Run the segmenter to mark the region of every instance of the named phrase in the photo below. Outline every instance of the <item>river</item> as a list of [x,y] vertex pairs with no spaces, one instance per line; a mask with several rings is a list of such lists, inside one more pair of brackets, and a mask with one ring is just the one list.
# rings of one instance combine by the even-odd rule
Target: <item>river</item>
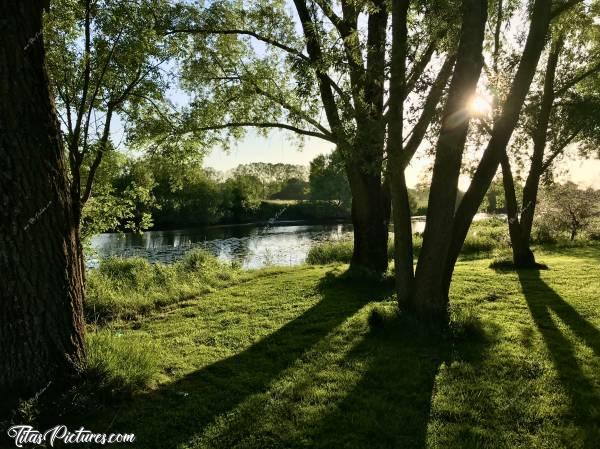
[[[288,266],[299,265],[305,262],[309,250],[316,243],[352,238],[352,224],[304,224],[280,222],[264,226],[253,225],[219,226],[163,231],[147,231],[142,234],[126,233],[107,233],[94,236],[91,242],[92,252],[87,259],[87,267],[96,267],[100,259],[113,256],[125,257],[136,256],[144,257],[153,262],[171,263],[181,258],[188,251],[195,248],[204,248],[223,261],[238,261],[244,269],[260,268],[267,265]],[[425,224],[424,217],[413,217],[413,232],[423,232]],[[477,219],[490,217],[486,214],[478,214]]]

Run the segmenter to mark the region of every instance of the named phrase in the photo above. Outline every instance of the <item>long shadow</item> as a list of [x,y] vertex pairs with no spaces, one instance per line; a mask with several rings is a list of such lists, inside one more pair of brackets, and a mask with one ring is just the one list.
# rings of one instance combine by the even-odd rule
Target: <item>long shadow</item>
[[365,449],[386,448],[425,449],[435,379],[441,364],[450,359],[450,343],[440,338],[426,337],[416,323],[409,318],[397,316],[372,330],[347,356],[346,363],[369,360],[369,368],[352,390],[337,406],[334,412],[319,422],[307,438],[311,441],[311,448],[350,448]]
[[[136,433],[136,448],[156,448],[165,449],[174,448],[197,435],[218,416],[229,411],[249,396],[266,390],[271,381],[305,352],[368,302],[382,299],[392,291],[388,284],[367,285],[330,276],[318,286],[323,299],[308,310],[273,333],[262,339],[244,351],[194,372],[176,382],[167,385],[156,391],[134,398],[113,412],[116,416],[110,426],[110,432]],[[101,415],[108,415],[105,409]]]
[[569,328],[576,335],[592,350],[596,356],[600,357],[600,331],[582,316],[541,279],[538,270],[524,270],[518,272],[519,279],[532,316],[543,337],[559,375],[561,382],[565,388],[571,400],[571,418],[582,434],[585,448],[597,448],[600,441],[600,424],[598,408],[600,403],[600,399],[593,384],[584,374],[575,355],[575,349],[570,341],[561,331],[552,317],[552,313],[556,314]]

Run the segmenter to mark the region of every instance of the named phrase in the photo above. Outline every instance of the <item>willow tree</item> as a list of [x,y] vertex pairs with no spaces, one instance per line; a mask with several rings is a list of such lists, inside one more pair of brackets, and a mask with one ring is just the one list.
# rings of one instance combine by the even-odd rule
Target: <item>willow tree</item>
[[[528,32],[518,66],[507,93],[501,104],[498,118],[490,129],[491,136],[472,177],[470,186],[455,210],[455,205],[465,144],[469,131],[470,116],[468,106],[477,86],[483,64],[483,47],[487,17],[488,2],[484,0],[464,0],[462,4],[462,32],[453,76],[443,114],[439,138],[435,150],[435,157],[423,243],[414,278],[414,287],[398,284],[399,293],[407,298],[406,306],[427,319],[447,321],[448,294],[455,264],[472,221],[492,181],[519,119],[519,115],[533,79],[540,56],[544,48],[551,19],[576,2],[556,4],[550,0],[536,0],[531,7]],[[395,251],[404,251],[398,246]],[[404,257],[402,252],[396,257]],[[409,289],[407,294],[401,289]]]
[[[169,84],[168,63],[172,56],[171,41],[156,33],[153,25],[156,15],[167,7],[166,0],[144,0],[137,2],[97,0],[54,0],[45,21],[45,37],[48,44],[48,69],[51,87],[54,94],[68,157],[69,184],[73,214],[74,226],[79,229],[83,217],[89,217],[84,207],[96,196],[107,202],[111,193],[105,189],[95,189],[94,183],[96,176],[108,154],[115,151],[123,136],[115,132],[120,126],[125,134],[137,119],[137,111],[142,107],[166,103],[165,93]],[[88,228],[97,229],[96,225],[88,223]]]
[[0,14],[11,19],[4,21],[0,31],[0,188],[2,200],[0,219],[0,271],[2,275],[2,287],[0,291],[0,385],[1,409],[12,406],[17,398],[27,398],[48,386],[66,382],[80,371],[85,357],[83,334],[84,329],[82,313],[83,275],[64,164],[62,143],[53,102],[49,93],[42,28],[42,2],[31,0],[19,1],[1,0]]
[[592,5],[580,4],[565,13],[553,23],[551,38],[544,61],[525,106],[516,138],[509,151],[518,166],[525,169],[525,182],[521,199],[517,198],[509,156],[502,159],[502,169],[514,266],[531,267],[536,265],[535,257],[530,248],[533,222],[536,210],[540,182],[544,177],[548,177],[569,146],[576,147],[580,156],[586,157],[595,153],[600,143],[600,124],[597,119],[600,109],[600,48],[597,43],[600,30],[600,26],[594,23],[590,9]]
[[[294,0],[294,12],[288,11],[284,1],[238,2],[219,2],[202,9],[181,4],[164,21],[164,33],[189,36],[187,53],[183,61],[184,87],[191,95],[190,107],[181,114],[181,134],[193,133],[213,144],[226,129],[229,137],[240,138],[245,128],[252,127],[262,130],[277,128],[288,130],[302,136],[316,137],[333,143],[342,156],[352,195],[352,218],[354,226],[354,251],[351,264],[353,268],[364,268],[381,273],[387,268],[387,247],[390,201],[384,170],[386,163],[386,139],[390,130],[407,125],[409,120],[398,121],[390,114],[387,90],[389,55],[386,50],[389,13],[386,1],[354,1]],[[424,2],[409,23],[414,30],[408,43],[407,64],[408,80],[404,95],[415,93],[413,155],[422,140],[429,124],[435,119],[435,109],[442,95],[450,70],[439,71],[436,62],[452,49],[452,10],[446,2]],[[417,104],[430,103],[424,116]]]

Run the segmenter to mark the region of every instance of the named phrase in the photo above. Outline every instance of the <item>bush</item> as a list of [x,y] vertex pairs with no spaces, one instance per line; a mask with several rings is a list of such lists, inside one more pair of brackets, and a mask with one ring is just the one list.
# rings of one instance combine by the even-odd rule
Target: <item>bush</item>
[[238,269],[220,262],[213,256],[204,250],[192,250],[181,260],[171,265],[161,264],[150,264],[147,260],[140,258],[110,258],[102,261],[99,268],[89,272],[86,287],[86,297],[84,307],[88,322],[103,321],[114,319],[133,319],[140,315],[144,315],[159,307],[163,307],[230,284],[235,281],[239,273]]
[[156,348],[147,338],[133,334],[116,333],[109,330],[102,331],[88,333],[86,337],[87,353],[87,362],[84,379],[95,387],[94,388],[111,397],[126,396],[149,387],[158,375],[159,355]]

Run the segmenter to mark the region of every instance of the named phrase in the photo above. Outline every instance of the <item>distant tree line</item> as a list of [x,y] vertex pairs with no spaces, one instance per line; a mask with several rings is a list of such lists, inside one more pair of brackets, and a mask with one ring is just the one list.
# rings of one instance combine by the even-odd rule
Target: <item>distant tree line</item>
[[132,159],[123,153],[110,152],[96,176],[95,194],[83,208],[82,233],[87,237],[98,233],[110,231],[140,231],[151,228],[167,228],[208,225],[219,223],[241,223],[251,221],[267,221],[276,214],[282,220],[304,219],[309,220],[349,219],[351,199],[348,183],[344,173],[337,162],[336,154],[319,156],[308,166],[277,163],[253,163],[240,165],[226,173],[221,173],[209,168],[204,168],[201,161],[191,160],[186,161],[174,160],[156,155]]

